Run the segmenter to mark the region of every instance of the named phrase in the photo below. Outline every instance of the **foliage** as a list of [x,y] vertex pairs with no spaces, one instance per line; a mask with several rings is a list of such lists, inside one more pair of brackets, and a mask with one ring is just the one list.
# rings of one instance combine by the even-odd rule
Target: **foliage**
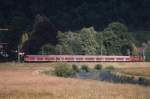
[[67,64],[63,63],[62,63],[58,65],[54,68],[54,72],[57,76],[64,77],[70,77],[74,75],[75,73],[71,66]]
[[[55,28],[47,16],[36,15],[35,20],[33,27],[32,33],[30,35],[30,39],[28,35],[29,34],[20,34],[22,37],[20,41],[16,41],[23,46],[22,48],[25,53],[30,54],[35,54],[40,53],[40,54],[44,51],[46,52],[43,54],[66,54],[75,55],[73,54],[82,55],[100,55],[98,54],[105,55],[135,55],[135,53],[134,49],[136,48],[135,41],[128,29],[125,25],[119,22],[113,22],[108,25],[103,31],[99,32],[98,32],[93,28],[95,27],[90,27],[82,28],[81,30],[74,32],[71,31],[65,32],[60,31],[56,32]],[[20,27],[19,30],[21,30]]]
[[107,28],[105,28],[103,32],[103,36],[104,38],[103,43],[106,49],[107,55],[133,55],[134,51],[134,47],[135,41],[133,37],[132,37],[130,32],[128,32],[128,30],[126,26],[119,22],[113,22],[109,24]]
[[104,37],[105,39],[103,32],[97,32],[96,36],[96,40],[99,46],[98,45],[97,52],[98,56],[99,54],[102,55],[106,55],[107,53],[106,48],[104,44]]
[[94,69],[99,70],[103,69],[102,68],[102,65],[101,64],[97,64],[94,68]]
[[138,82],[139,80],[139,84],[150,86],[150,80],[145,78],[146,77],[139,77]]
[[57,54],[66,54],[89,55],[100,55],[98,54],[105,55],[135,55],[135,50],[136,48],[134,40],[128,31],[127,27],[123,24],[118,22],[112,22],[114,23],[110,23],[107,28],[104,29],[104,31],[100,32],[95,31],[94,27],[84,28],[77,32],[67,31],[69,32],[63,32],[59,31],[57,36],[58,42],[59,43],[55,46],[52,47],[56,50],[50,53]]
[[74,64],[73,63],[72,67],[75,72],[79,72],[80,70],[78,66]]
[[27,33],[23,33],[20,40],[20,44],[21,48],[23,47],[25,43],[29,40],[29,34]]
[[58,36],[57,36],[59,43],[60,44],[57,44],[56,48],[57,52],[59,52],[61,54],[82,54],[86,55],[84,54],[90,55],[90,54],[94,55],[92,54],[97,54],[98,42],[97,44],[96,37],[96,32],[93,27],[89,27],[91,28],[84,28],[80,31],[77,33],[69,32],[71,31],[67,32],[63,33],[64,32],[58,32]]
[[[59,42],[56,46],[56,50],[57,54],[73,54],[72,48],[69,43],[70,43],[70,39],[67,34],[59,31],[57,37]],[[68,33],[69,33],[69,32],[68,31]]]
[[96,32],[93,27],[89,27],[91,28],[84,28],[80,31],[80,35],[81,41],[80,39],[81,46],[81,50],[83,53],[83,54],[87,55],[85,54],[91,55],[95,55],[97,52],[98,44],[96,40]]
[[55,54],[55,46],[54,46],[51,44],[47,44],[43,46],[42,47],[39,52],[39,54],[45,55],[54,54]]
[[[120,1],[114,0],[101,1],[97,0],[92,1],[88,0],[89,1],[79,0],[75,0],[77,1],[72,0],[68,1],[69,0],[58,1],[60,0],[50,1],[35,1],[27,0],[22,2],[20,1],[13,2],[10,0],[0,1],[0,5],[4,10],[1,11],[0,24],[5,25],[11,17],[15,15],[20,16],[26,17],[27,20],[29,20],[28,24],[33,24],[29,22],[32,21],[35,14],[39,13],[42,14],[48,15],[48,17],[52,19],[59,29],[60,30],[79,29],[84,26],[93,26],[97,28],[95,29],[101,29],[103,28],[110,22],[117,20],[122,22],[125,23],[131,27],[142,28],[148,28],[150,23],[149,20],[146,20],[145,16],[149,16],[148,12],[150,8],[149,7],[150,0],[135,1],[125,0]],[[9,16],[7,13],[9,10]],[[135,8],[139,8],[137,9],[135,11]],[[65,10],[69,9],[69,11]],[[7,16],[7,17],[4,16],[8,15]]]
[[82,65],[81,68],[81,70],[85,72],[89,72],[90,70],[90,68],[86,65]]
[[36,15],[35,18],[33,26],[33,29],[30,35],[30,39],[26,43],[23,48],[24,52],[26,52],[28,54],[37,54],[38,52],[39,50],[40,52],[40,48],[46,44],[51,43],[53,45],[55,45],[57,43],[56,36],[57,36],[57,32],[55,28],[49,19],[49,18],[43,15],[44,16],[40,15]]
[[[96,30],[100,31],[104,29],[108,24],[114,21],[118,21],[122,23],[122,24],[115,23],[108,25],[108,29],[105,29],[105,31],[114,31],[109,35],[114,35],[116,37],[111,36],[110,41],[107,39],[103,42],[104,44],[99,43],[99,48],[97,49],[102,49],[104,51],[97,50],[99,54],[104,54],[113,55],[117,54],[119,55],[123,54],[127,55],[127,50],[124,51],[119,49],[130,49],[131,52],[133,52],[132,49],[133,48],[131,43],[124,43],[129,40],[124,41],[117,38],[126,38],[133,39],[128,36],[128,31],[127,27],[123,25],[124,23],[128,26],[130,30],[135,31],[134,34],[140,44],[145,41],[149,40],[149,31],[148,31],[150,24],[149,16],[150,14],[148,13],[150,8],[149,6],[150,2],[149,0],[133,0],[135,1],[127,0],[120,0],[122,1],[114,0],[96,0],[92,1],[88,0],[87,1],[83,0],[67,0],[59,1],[61,0],[49,1],[45,0],[41,1],[28,0],[20,1],[18,0],[13,2],[10,0],[1,0],[0,5],[3,10],[1,10],[0,23],[1,28],[9,28],[8,34],[2,33],[4,35],[0,37],[0,41],[7,42],[9,43],[9,49],[12,50],[16,49],[20,39],[21,35],[25,32],[29,32],[31,36],[30,40],[27,43],[24,49],[27,53],[36,54],[42,46],[48,43],[56,44],[57,39],[56,38],[57,33],[55,30],[65,31],[72,30],[72,31],[79,30],[83,27],[93,26]],[[69,54],[73,52],[77,54],[81,54],[77,48],[78,46],[80,50],[81,45],[80,47],[77,43],[73,41],[74,46],[70,47],[71,45],[65,46],[65,49],[68,49],[69,46]],[[97,48],[97,44],[92,50],[88,51],[88,54],[95,53],[95,47]],[[109,45],[112,45],[112,50],[109,50]],[[39,40],[41,43],[36,44]],[[123,45],[125,47],[119,47]],[[87,49],[81,48],[87,51]],[[37,17],[34,19],[35,15]]]

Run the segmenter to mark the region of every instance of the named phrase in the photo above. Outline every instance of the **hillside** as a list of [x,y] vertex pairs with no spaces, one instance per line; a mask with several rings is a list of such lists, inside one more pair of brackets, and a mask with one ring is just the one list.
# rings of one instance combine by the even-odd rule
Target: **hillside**
[[[23,1],[17,0],[11,1],[13,0],[2,0],[0,3],[0,28],[8,28],[10,31],[0,31],[0,42],[4,42],[8,43],[8,49],[9,49],[8,53],[12,54],[17,48],[19,44],[22,50],[28,53],[35,54],[39,53],[40,49],[46,44],[50,43],[53,47],[59,44],[57,36],[58,31],[66,32],[70,31],[74,33],[80,31],[85,27],[94,27],[95,31],[102,32],[113,22],[119,22],[123,24],[127,27],[127,31],[130,32],[133,37],[129,37],[135,39],[135,41],[126,46],[131,53],[132,48],[129,46],[133,45],[137,47],[141,47],[142,43],[149,41],[150,21],[149,15],[150,5],[149,7],[150,1],[148,0],[110,0],[92,0],[94,1],[88,0],[62,0],[64,1],[56,0],[40,0],[36,1],[32,0],[27,0]],[[124,47],[118,48],[115,46],[112,51],[107,50],[108,54],[119,55],[123,53],[127,54],[127,50],[124,52],[120,52],[120,49],[124,49]],[[21,42],[23,33],[29,36],[22,41]],[[104,47],[111,46],[108,44],[104,44],[103,43]],[[117,44],[113,42],[112,46]],[[24,43],[26,44],[22,45],[19,43]],[[121,39],[121,36],[116,38]],[[142,32],[146,30],[148,32]],[[115,49],[118,52],[114,52]],[[110,49],[109,47],[105,49]],[[25,40],[28,40],[26,43]],[[112,43],[112,41],[108,43]]]
[[0,19],[0,23],[1,27],[5,27],[17,17],[25,24],[25,26],[29,28],[25,30],[29,30],[33,29],[31,28],[34,18],[37,14],[45,15],[49,17],[51,21],[55,24],[59,31],[60,30],[76,30],[80,29],[85,26],[94,26],[96,29],[101,30],[113,21],[119,21],[126,25],[132,29],[149,29],[150,23],[149,25],[150,21],[149,15],[150,5],[149,7],[150,1],[148,0],[119,0],[100,0],[102,1],[96,0],[75,0],[77,1],[71,0],[61,0],[63,1],[57,0],[37,0],[39,1],[31,0],[27,0],[23,1],[17,0],[11,1],[13,0],[4,0],[0,1],[0,12],[1,14]]

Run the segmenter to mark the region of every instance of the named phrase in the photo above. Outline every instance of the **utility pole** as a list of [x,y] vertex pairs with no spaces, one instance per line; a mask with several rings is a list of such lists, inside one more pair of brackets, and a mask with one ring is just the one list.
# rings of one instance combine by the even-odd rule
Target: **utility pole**
[[143,54],[144,62],[146,58],[145,53],[145,47],[143,50]]
[[146,43],[141,44],[143,45],[143,54],[144,62],[146,60],[145,49],[146,51],[147,45]]
[[20,46],[18,45],[17,53],[18,55],[18,63],[20,63],[20,58],[21,60],[20,53]]
[[62,55],[62,47],[60,45],[59,50],[59,54]]
[[103,47],[102,49],[103,45],[103,39],[102,41],[103,37],[103,34],[101,34],[101,57],[103,54]]
[[44,48],[42,46],[42,55],[44,55]]
[[127,49],[128,56],[132,55],[131,54],[130,49]]

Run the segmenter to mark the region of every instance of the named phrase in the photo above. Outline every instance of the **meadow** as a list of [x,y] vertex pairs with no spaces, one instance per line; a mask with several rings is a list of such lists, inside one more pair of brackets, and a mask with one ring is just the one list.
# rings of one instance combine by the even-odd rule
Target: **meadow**
[[[118,84],[106,82],[105,81],[87,80],[71,78],[62,78],[54,76],[50,76],[42,74],[41,71],[46,70],[53,70],[53,67],[57,65],[57,63],[21,63],[23,64],[17,63],[0,63],[0,99],[149,99],[150,95],[150,87],[146,87],[138,85],[128,84]],[[150,70],[150,63],[99,63],[101,64],[105,67],[112,65],[116,68],[117,68],[123,71],[121,72],[137,75],[142,75],[149,76]],[[79,64],[77,65],[88,64],[91,68],[96,64],[100,64],[98,63],[68,63],[71,64]]]

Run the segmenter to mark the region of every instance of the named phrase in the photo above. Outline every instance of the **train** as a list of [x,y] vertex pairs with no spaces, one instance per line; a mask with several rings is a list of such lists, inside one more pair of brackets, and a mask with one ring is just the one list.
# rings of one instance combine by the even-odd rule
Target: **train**
[[145,59],[141,56],[109,56],[93,55],[25,55],[24,57],[24,61],[27,62],[143,62],[144,60]]

